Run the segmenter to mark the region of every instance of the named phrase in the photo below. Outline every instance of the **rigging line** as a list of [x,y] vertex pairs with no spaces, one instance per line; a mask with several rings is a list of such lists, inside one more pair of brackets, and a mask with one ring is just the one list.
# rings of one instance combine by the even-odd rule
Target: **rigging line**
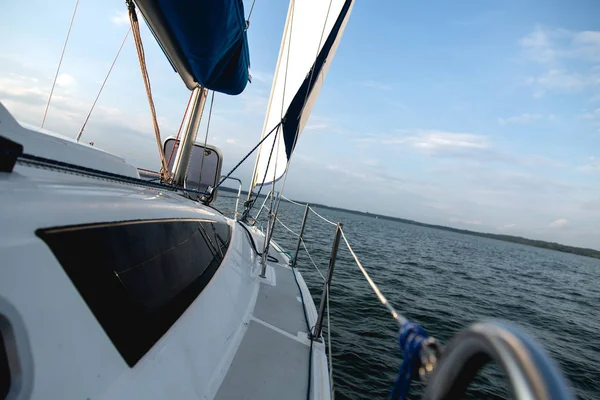
[[261,212],[265,207],[265,205],[267,200],[271,194],[273,192],[269,191],[265,197],[265,199],[263,202],[256,215],[254,218],[257,222],[258,220]]
[[316,264],[314,260],[310,254],[305,243],[303,239],[301,237],[301,243],[309,258],[315,268],[322,278],[324,282],[326,282],[326,278]]
[[139,171],[141,171],[155,174],[160,175],[160,172],[147,169],[139,167],[136,169]]
[[117,60],[128,37],[131,30],[130,26],[125,36],[112,63],[104,80],[93,103],[89,112],[77,136],[76,141],[79,142],[88,121],[101,94],[102,91],[110,75]]
[[[292,11],[290,21],[289,39],[287,52],[286,59],[286,65],[284,74],[284,78],[282,94],[282,101],[280,113],[280,124],[282,124],[284,112],[285,97],[286,93],[287,79],[289,67],[289,60],[291,49],[292,42],[293,24],[295,9],[295,1],[293,0],[291,5]],[[277,156],[276,156],[273,174],[273,186],[272,190],[274,191],[275,187],[275,180],[279,155],[279,149],[280,139],[277,133],[273,141],[277,141]],[[283,130],[283,125],[282,125],[281,134],[281,139],[284,139]],[[266,170],[268,170],[269,166],[269,160],[267,163]],[[280,194],[284,191],[280,190]],[[266,173],[265,176],[266,179]]]
[[70,35],[76,13],[78,8],[79,0],[76,0],[76,2],[72,16],[70,22],[68,30],[61,54],[56,72],[46,107],[44,113],[40,128],[43,128],[46,118],[49,107],[53,94],[57,80],[64,56],[66,48]]
[[204,160],[205,159],[207,142],[208,137],[209,133],[211,119],[213,106],[214,102],[215,91],[213,90],[212,92],[211,101],[208,118],[205,138],[204,143],[202,156],[200,169],[200,173],[198,186],[198,190],[200,190],[200,186],[202,181],[202,176]]
[[225,180],[229,178],[234,171],[256,150],[276,129],[278,129],[281,124],[277,124],[273,129],[258,142],[250,152],[243,157],[241,161],[239,161],[237,165],[224,177],[223,177],[215,187],[214,189],[217,189]]
[[[322,30],[320,38],[315,57],[315,62],[318,57],[321,50],[322,40],[323,39],[329,16],[331,10],[332,2],[334,0],[330,0],[328,8]],[[297,130],[295,135],[294,140],[292,147],[292,152],[295,147],[299,136],[300,124],[298,124]],[[301,116],[306,105],[307,100],[311,91],[307,90],[301,111],[299,112]],[[311,68],[309,80],[309,86],[313,80],[314,72],[314,68]],[[285,174],[287,174],[287,165]]]
[[[283,52],[285,41],[285,37],[287,37],[287,31],[289,26],[288,22],[288,18],[292,10],[291,6],[291,2],[288,11],[288,17],[286,17],[286,22],[284,26],[284,32],[282,36],[282,41],[280,47],[280,51],[275,71],[273,83],[271,89],[269,102],[267,106],[266,114],[264,123],[261,134],[264,138],[264,133],[268,126],[268,117],[271,111],[271,106],[273,105],[272,98],[273,98],[279,74],[279,69],[281,65],[280,60],[281,56]],[[249,202],[251,199],[252,190],[257,186],[258,170],[262,154],[262,145],[258,153],[256,158],[252,175],[251,182],[248,192],[247,202]]]
[[344,233],[343,229],[340,230],[343,239],[345,242],[347,247],[354,259],[357,265],[363,274],[369,284],[375,293],[381,303],[386,307],[393,317],[398,323],[401,326],[408,322],[406,318],[398,313],[396,311],[386,298],[381,292],[364,268],[353,250],[350,245]]
[[[267,168],[265,169],[265,173],[256,196],[251,202],[248,207],[247,210],[246,217],[254,205],[260,194],[264,185],[264,182],[266,178],[268,170],[268,166],[270,162],[273,152],[275,145],[275,141],[274,141],[270,151],[269,156],[267,163]],[[278,132],[280,125],[282,124],[278,124],[276,128]],[[274,189],[273,187],[269,193],[274,193]],[[268,135],[262,140],[266,139]],[[267,198],[265,198],[265,202],[266,202]],[[263,203],[263,207],[264,205],[265,203]],[[269,136],[271,133],[270,131]]]
[[[314,260],[310,254],[308,249],[303,239],[304,238],[300,238],[301,243],[309,258],[315,268],[324,281],[326,281],[326,278],[318,267]],[[292,229],[287,226],[278,218],[276,218],[277,222],[278,222],[287,230],[297,237],[299,237],[299,234],[295,233]]]
[[253,0],[248,16],[246,20],[246,31],[249,27],[250,20],[256,1],[257,0]]
[[314,213],[316,216],[320,218],[324,221],[332,225],[337,226],[337,224],[329,220],[318,213],[311,207],[309,206],[310,211]]
[[125,0],[129,11],[129,17],[140,66],[145,87],[151,113],[153,125],[161,163],[161,178],[167,181],[169,173],[163,148],[153,99],[152,94],[150,80],[147,69],[144,50],[141,36],[139,28],[139,23],[135,9],[135,6],[132,0]]
[[[292,155],[299,136],[300,124],[298,124],[295,134],[294,141],[292,145],[292,152],[287,160],[284,173],[282,185],[280,191],[280,195],[283,193],[286,182]],[[330,0],[326,16],[320,38],[315,61],[318,56],[321,48],[321,45],[324,34],[326,28],[327,22],[331,8],[332,0]],[[300,115],[301,115],[303,111],[310,92],[307,91],[302,108]],[[312,82],[314,72],[314,68],[311,68],[310,74],[309,83]],[[290,43],[288,47],[288,59],[289,57],[289,49],[291,46],[291,33],[290,35]],[[285,97],[285,79],[283,91]],[[334,225],[337,225],[328,220],[327,221]],[[287,73],[287,63],[286,65],[286,75]],[[275,215],[278,214],[276,210]]]
[[293,230],[288,227],[278,218],[277,217],[277,221],[287,230],[294,235],[294,236],[299,237],[299,235],[293,231]]
[[183,125],[193,96],[193,91],[190,91],[190,96],[181,121],[180,126],[177,133],[174,144],[172,148],[167,162],[167,166],[170,166],[171,160],[173,155],[176,148],[176,145],[178,142]]
[[288,198],[282,194],[281,197],[285,200],[291,203],[299,206],[304,207],[306,206],[306,204],[302,204],[292,200]]

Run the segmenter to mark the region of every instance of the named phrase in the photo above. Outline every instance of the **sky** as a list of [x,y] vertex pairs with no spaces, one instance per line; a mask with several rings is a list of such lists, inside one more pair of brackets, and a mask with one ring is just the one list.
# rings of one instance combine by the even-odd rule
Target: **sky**
[[[499,2],[475,0],[440,1],[357,0],[313,113],[296,147],[284,192],[291,198],[478,231],[514,235],[600,249],[600,18],[600,3],[595,0],[510,0]],[[70,20],[76,1],[3,0],[0,11],[0,100],[22,124],[40,125]],[[44,128],[75,138],[129,27],[124,0],[81,0]],[[256,0],[249,31],[252,82],[240,96],[215,95],[208,140],[224,153],[223,171],[227,171],[259,141],[288,6],[284,1]],[[144,88],[132,38],[128,38],[81,139],[116,154],[141,167],[158,169],[159,160]],[[144,25],[142,33],[162,139],[177,133],[189,93]],[[250,157],[235,174],[248,184],[255,159]],[[197,137],[206,135],[205,117]],[[245,1],[247,14],[251,1]]]

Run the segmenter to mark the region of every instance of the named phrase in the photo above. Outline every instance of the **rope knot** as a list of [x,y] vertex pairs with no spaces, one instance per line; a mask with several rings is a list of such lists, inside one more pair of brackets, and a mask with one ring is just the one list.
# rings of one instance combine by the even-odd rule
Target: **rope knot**
[[419,325],[411,322],[406,322],[401,327],[399,331],[399,339],[398,339],[400,350],[403,355],[403,360],[395,383],[390,396],[391,400],[405,399],[408,394],[411,380],[418,378],[417,372],[421,363],[421,351],[423,342],[430,337],[425,330]]

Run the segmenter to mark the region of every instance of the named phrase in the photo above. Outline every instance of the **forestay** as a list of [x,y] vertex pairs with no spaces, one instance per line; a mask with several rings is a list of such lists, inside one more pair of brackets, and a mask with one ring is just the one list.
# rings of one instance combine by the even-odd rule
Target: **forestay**
[[353,5],[354,0],[307,0],[297,1],[291,0],[289,8],[263,130],[263,137],[277,127],[277,131],[264,141],[259,151],[251,187],[279,179],[284,175],[286,168],[299,136],[308,119],[342,35]]

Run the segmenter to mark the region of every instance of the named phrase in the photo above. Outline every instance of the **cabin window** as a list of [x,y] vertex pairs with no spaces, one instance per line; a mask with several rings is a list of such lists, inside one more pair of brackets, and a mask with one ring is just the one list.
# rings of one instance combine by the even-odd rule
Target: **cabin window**
[[202,291],[216,272],[227,250],[230,240],[230,226],[223,222],[207,220],[176,220],[135,221],[45,229],[37,230],[37,234],[50,248],[108,336],[128,364],[132,367],[175,322]]
[[0,329],[0,399],[6,399],[11,387],[11,373],[8,360],[7,350],[5,346],[5,342],[3,333]]

